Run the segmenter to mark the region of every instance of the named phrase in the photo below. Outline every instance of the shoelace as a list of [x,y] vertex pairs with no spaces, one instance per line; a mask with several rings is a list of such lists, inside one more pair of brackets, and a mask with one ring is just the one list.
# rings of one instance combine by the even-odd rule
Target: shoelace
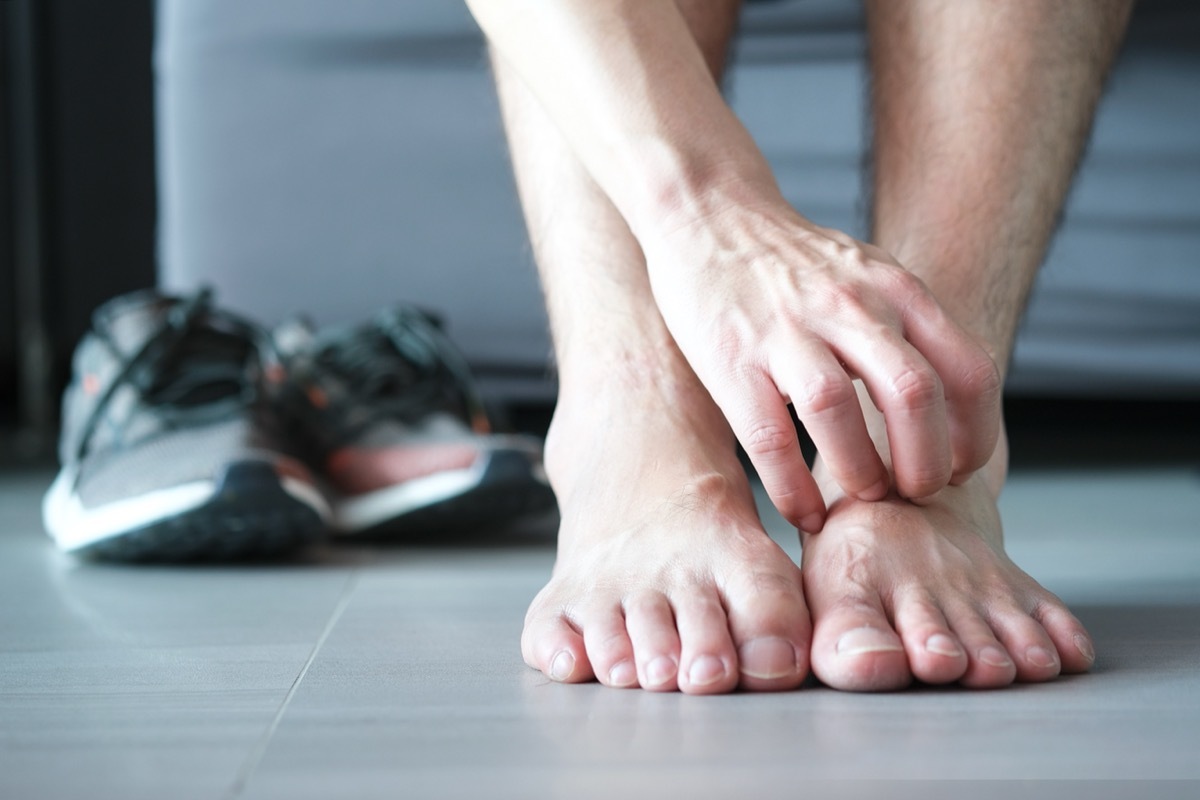
[[[205,288],[179,302],[167,311],[161,325],[138,350],[126,358],[117,373],[101,395],[83,427],[76,448],[75,457],[82,460],[115,394],[123,386],[132,385],[145,403],[154,407],[156,416],[165,428],[169,428],[212,421],[228,416],[231,411],[251,405],[257,394],[253,381],[247,380],[246,361],[254,344],[263,338],[251,326],[236,318],[212,309],[212,289]],[[127,420],[114,426],[119,441]]]
[[465,362],[424,314],[408,309],[398,309],[379,316],[372,325],[325,343],[315,352],[315,360],[322,367],[336,373],[353,386],[356,396],[369,400],[373,412],[363,425],[384,417],[415,423],[434,410],[451,410],[474,425],[485,419],[484,408]]

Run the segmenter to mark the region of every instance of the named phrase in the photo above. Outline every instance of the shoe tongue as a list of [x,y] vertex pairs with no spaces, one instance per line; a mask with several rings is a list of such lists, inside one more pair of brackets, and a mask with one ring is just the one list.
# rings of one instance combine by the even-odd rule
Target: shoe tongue
[[179,301],[151,291],[144,291],[118,297],[101,306],[95,313],[95,330],[103,332],[104,338],[120,355],[131,356],[140,350],[148,340],[160,332],[171,310],[179,305]]
[[305,316],[298,316],[287,319],[275,328],[271,333],[272,340],[279,353],[285,356],[292,356],[312,349],[317,337],[315,323],[309,318]]

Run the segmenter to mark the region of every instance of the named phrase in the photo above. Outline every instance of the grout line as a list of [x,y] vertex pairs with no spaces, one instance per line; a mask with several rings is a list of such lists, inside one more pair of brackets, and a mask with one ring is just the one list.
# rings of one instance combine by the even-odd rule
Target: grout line
[[225,796],[226,800],[233,800],[243,793],[266,753],[274,735],[308,671],[349,604],[358,576],[357,569],[349,576],[336,606],[308,657],[290,687],[274,717],[263,735],[252,750]]

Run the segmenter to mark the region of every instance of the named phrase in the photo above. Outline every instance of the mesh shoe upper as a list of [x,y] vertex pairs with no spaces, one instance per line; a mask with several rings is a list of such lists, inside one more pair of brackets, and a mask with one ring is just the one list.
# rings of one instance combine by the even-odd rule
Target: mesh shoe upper
[[464,360],[428,314],[402,306],[383,312],[367,325],[316,332],[302,320],[282,326],[274,335],[285,367],[267,372],[279,417],[287,421],[291,440],[304,442],[307,456],[323,477],[332,497],[332,528],[341,533],[366,536],[502,525],[520,516],[553,508],[553,497],[543,477],[540,443],[532,437],[492,435],[485,412]]
[[261,337],[249,323],[213,308],[207,291],[186,299],[164,297],[153,292],[141,292],[111,300],[95,313],[92,329],[75,350],[74,379],[64,397],[60,456],[64,466],[75,471],[76,493],[85,506],[99,505],[194,480],[211,479],[221,467],[235,461],[280,461],[279,447],[267,437],[256,416]]
[[307,454],[343,492],[362,492],[440,471],[468,467],[486,446],[482,437],[489,429],[486,414],[463,360],[428,314],[403,307],[382,312],[368,325],[316,334],[308,323],[298,320],[281,327],[275,337],[287,365],[287,374],[274,376],[282,412],[292,423],[291,434],[303,442]]

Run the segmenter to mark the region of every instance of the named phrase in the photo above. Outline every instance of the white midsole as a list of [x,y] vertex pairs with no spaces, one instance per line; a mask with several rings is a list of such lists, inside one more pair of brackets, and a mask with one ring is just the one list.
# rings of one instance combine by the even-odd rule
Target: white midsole
[[[102,540],[186,513],[208,502],[217,493],[218,483],[212,480],[196,481],[114,502],[95,508],[85,508],[73,490],[76,476],[73,470],[63,469],[43,498],[42,510],[45,529],[62,550],[69,552],[81,549]],[[290,477],[283,477],[280,484],[286,492],[327,520],[330,516],[328,505],[316,488],[309,484]]]
[[468,468],[443,471],[423,478],[415,479],[358,497],[340,500],[333,508],[332,526],[340,533],[351,533],[368,528],[412,510],[463,494],[479,484],[489,460],[485,458]]

